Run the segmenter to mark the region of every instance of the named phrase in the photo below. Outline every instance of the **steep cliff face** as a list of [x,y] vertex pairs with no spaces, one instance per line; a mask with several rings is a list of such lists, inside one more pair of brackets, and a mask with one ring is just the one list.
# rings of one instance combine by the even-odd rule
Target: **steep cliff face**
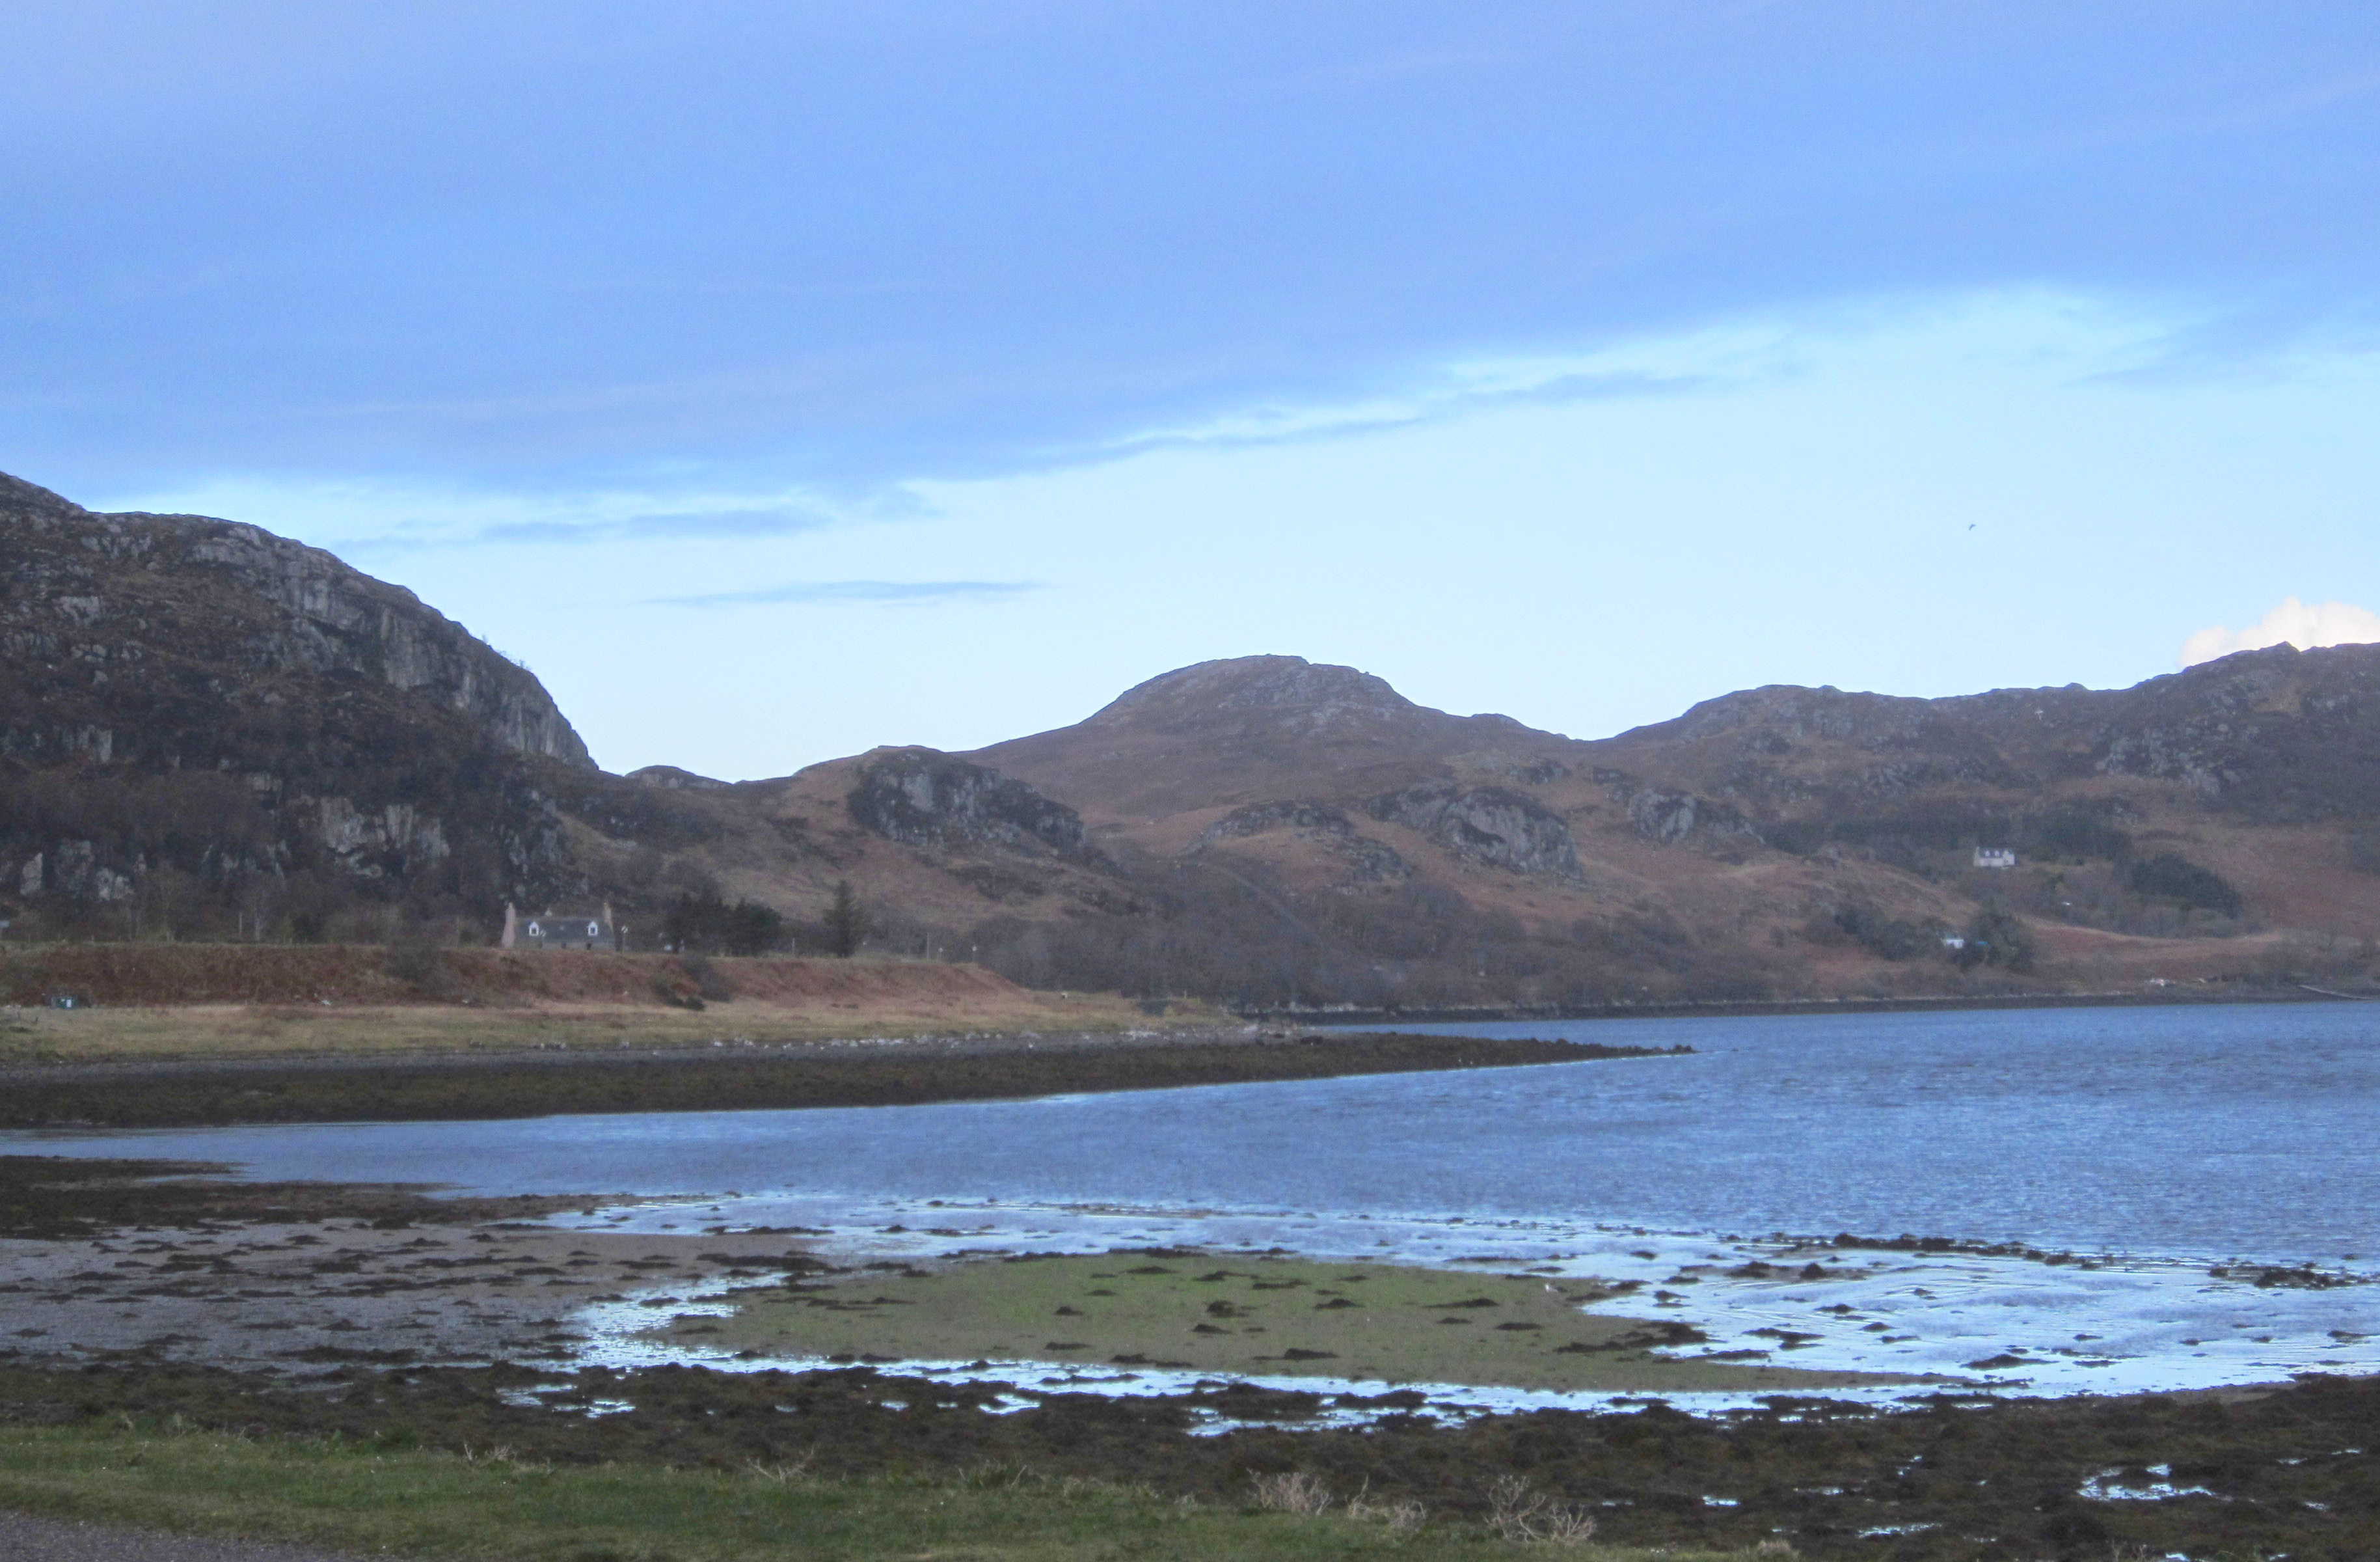
[[357,572],[327,554],[241,524],[196,517],[94,514],[22,481],[0,478],[0,887],[56,931],[243,928],[294,917],[326,935],[358,901],[467,906],[549,893],[570,879],[563,824],[539,767],[591,772],[586,749],[536,679],[402,590]]
[[64,705],[46,717],[19,709],[0,730],[0,751],[39,758],[96,753],[115,759],[168,736],[65,720],[120,704],[108,689],[128,679],[135,706],[161,674],[203,678],[212,690],[270,677],[350,676],[439,703],[463,715],[503,748],[586,767],[592,763],[585,746],[536,678],[402,589],[364,575],[324,552],[244,524],[192,516],[92,513],[20,480],[0,476],[0,642],[11,669]]

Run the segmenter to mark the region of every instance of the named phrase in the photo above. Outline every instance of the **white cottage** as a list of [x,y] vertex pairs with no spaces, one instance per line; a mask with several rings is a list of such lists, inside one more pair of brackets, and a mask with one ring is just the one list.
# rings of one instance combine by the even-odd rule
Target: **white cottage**
[[2007,870],[2017,866],[2018,859],[2013,849],[2001,847],[1988,847],[1977,846],[1973,855],[1973,866],[1979,869]]
[[608,902],[598,912],[581,911],[558,912],[550,908],[541,913],[523,918],[508,901],[500,946],[506,948],[614,950],[625,948],[626,929],[615,921]]

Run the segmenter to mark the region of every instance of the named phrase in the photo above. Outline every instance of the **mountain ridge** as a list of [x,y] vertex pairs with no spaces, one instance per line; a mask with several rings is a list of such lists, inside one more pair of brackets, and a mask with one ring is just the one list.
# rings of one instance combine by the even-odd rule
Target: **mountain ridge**
[[[261,529],[210,518],[97,514],[20,480],[0,478],[0,910],[32,930],[76,936],[485,936],[504,902],[615,901],[646,928],[686,894],[759,899],[805,926],[846,879],[878,912],[880,948],[936,957],[966,950],[1027,982],[1279,1003],[1600,1002],[1844,993],[1973,992],[2371,970],[2380,909],[2380,646],[2247,652],[2122,689],[2008,689],[1934,700],[1778,685],[1715,696],[1668,720],[1594,740],[1426,707],[1363,670],[1277,654],[1210,660],[1145,679],[1076,723],[961,753],[889,747],[762,781],[723,783],[665,765],[602,773],[537,679],[406,592]],[[1959,961],[1956,940],[1991,916],[2023,937],[2030,970]],[[1982,846],[2016,850],[2016,869],[1978,867]]]

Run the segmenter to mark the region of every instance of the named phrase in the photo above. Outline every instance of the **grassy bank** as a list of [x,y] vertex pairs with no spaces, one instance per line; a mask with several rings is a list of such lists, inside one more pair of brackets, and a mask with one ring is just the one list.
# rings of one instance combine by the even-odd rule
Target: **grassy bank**
[[[768,958],[687,960],[662,955],[454,949],[406,951],[358,946],[280,946],[58,945],[0,951],[0,1060],[88,1062],[432,1052],[478,1053],[622,1045],[683,1047],[744,1040],[774,1044],[956,1032],[1111,1032],[1221,1024],[1227,1017],[1207,1006],[1175,1001],[1153,1007],[1111,995],[1030,992],[978,967],[922,961]],[[57,996],[76,1000],[70,1011],[47,1007]]]
[[0,1068],[0,1129],[51,1126],[155,1127],[249,1122],[445,1120],[567,1114],[878,1105],[1566,1062],[1642,1055],[1645,1049],[1599,1047],[1553,1042],[1413,1035],[1337,1034],[1294,1039],[1087,1035],[1025,1040],[945,1040],[872,1048],[768,1049],[757,1044],[693,1052],[565,1053],[506,1056],[391,1059],[357,1058],[93,1068],[42,1066]]
[[1219,1017],[1195,1010],[1153,1019],[1130,1003],[1109,996],[1025,994],[1018,997],[969,1001],[887,998],[844,1004],[771,1003],[756,1000],[712,1004],[698,1013],[655,1006],[544,1002],[510,1008],[427,1005],[340,1006],[334,1004],[167,1005],[73,1011],[21,1010],[0,1019],[0,1062],[90,1063],[444,1054],[463,1055],[635,1047],[684,1048],[727,1044],[797,1045],[844,1038],[890,1039],[952,1033],[1116,1033],[1210,1026]]
[[[1393,1553],[1413,1562],[1546,1555],[1546,1545],[1502,1541],[1487,1523],[1416,1524],[1413,1508],[1384,1505],[1351,1517],[1343,1501],[1318,1514],[1269,1510],[1256,1482],[1239,1505],[1165,1498],[1149,1487],[1032,1474],[1010,1465],[932,1477],[815,1478],[789,1466],[698,1470],[650,1465],[555,1466],[517,1460],[497,1447],[460,1455],[404,1448],[401,1441],[258,1438],[173,1429],[129,1419],[63,1428],[0,1427],[0,1505],[45,1516],[198,1533],[248,1536],[424,1558],[516,1558],[529,1562],[812,1562],[929,1556],[947,1562],[1091,1562],[1095,1557],[1326,1559]],[[1563,1554],[1620,1562],[1645,1553],[1577,1545]],[[1294,1503],[1300,1484],[1274,1489],[1272,1501]],[[1663,1551],[1671,1562],[1720,1554]]]

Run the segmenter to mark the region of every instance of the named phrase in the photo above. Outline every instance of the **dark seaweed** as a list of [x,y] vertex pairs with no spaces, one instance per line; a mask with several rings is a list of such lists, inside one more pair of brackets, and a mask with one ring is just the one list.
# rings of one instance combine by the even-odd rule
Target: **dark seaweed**
[[[2265,1392],[1989,1403],[1945,1397],[1917,1409],[1880,1411],[1818,1399],[1776,1399],[1764,1410],[1699,1419],[1657,1404],[1623,1412],[1537,1411],[1445,1426],[1419,1414],[1421,1396],[1408,1392],[1336,1403],[1318,1394],[1219,1385],[1168,1397],[1127,1398],[983,1384],[942,1384],[865,1369],[729,1373],[683,1367],[555,1373],[515,1366],[377,1370],[347,1365],[308,1388],[212,1369],[121,1360],[72,1370],[0,1365],[0,1422],[59,1423],[130,1415],[267,1435],[335,1436],[389,1446],[510,1446],[520,1458],[574,1464],[609,1460],[723,1468],[800,1463],[820,1475],[952,1471],[990,1464],[1153,1484],[1161,1491],[1237,1502],[1255,1473],[1306,1470],[1343,1495],[1417,1498],[1440,1517],[1476,1516],[1496,1476],[1521,1472],[1542,1489],[1596,1508],[1598,1540],[1621,1545],[1740,1547],[1781,1537],[1804,1555],[1929,1559],[2153,1556],[2367,1558],[2380,1554],[2380,1381],[2314,1377]],[[1295,1423],[1334,1405],[1375,1413],[1368,1428],[1302,1432]],[[2148,1500],[2106,1500],[2085,1493],[2159,1482],[2201,1493]],[[1036,1401],[1014,1415],[984,1413],[1002,1391]],[[532,1388],[544,1407],[507,1403],[499,1393]],[[1193,1428],[1220,1414],[1232,1430],[1196,1436]]]

